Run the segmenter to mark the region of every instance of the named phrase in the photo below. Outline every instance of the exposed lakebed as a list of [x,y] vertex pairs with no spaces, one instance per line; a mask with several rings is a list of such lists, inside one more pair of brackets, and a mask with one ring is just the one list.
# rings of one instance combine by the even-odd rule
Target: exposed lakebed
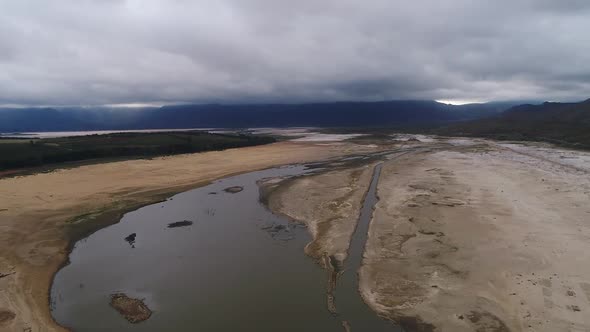
[[[240,330],[271,331],[343,331],[342,321],[355,320],[329,313],[326,301],[326,271],[304,254],[303,248],[311,239],[305,227],[273,214],[260,203],[258,181],[267,178],[303,175],[313,170],[302,166],[289,166],[244,174],[220,180],[210,185],[176,195],[164,202],[151,205],[126,214],[119,223],[105,228],[78,242],[70,255],[70,263],[57,273],[51,291],[52,313],[57,322],[76,331],[93,331],[98,329],[155,331],[170,330],[230,331]],[[109,305],[111,295],[121,293],[142,301],[153,313],[149,319],[138,324],[131,324]],[[396,330],[392,323],[386,324],[363,303],[356,288],[356,283],[352,283],[353,289],[336,288],[337,304],[346,307],[340,300],[350,303],[345,314],[355,316],[353,312],[362,311],[364,317],[370,316],[363,328],[383,326]],[[351,272],[356,276],[357,265]],[[227,191],[226,188],[242,188]]]

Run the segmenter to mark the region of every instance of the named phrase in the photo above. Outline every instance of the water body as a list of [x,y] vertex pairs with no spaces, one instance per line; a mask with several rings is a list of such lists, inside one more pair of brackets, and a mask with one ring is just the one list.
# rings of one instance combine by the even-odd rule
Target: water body
[[348,256],[343,265],[343,269],[337,277],[336,286],[333,292],[335,299],[335,306],[338,313],[351,331],[403,331],[398,327],[394,327],[390,321],[378,318],[375,312],[365,305],[359,292],[359,283],[358,272],[361,265],[369,228],[373,213],[374,207],[378,200],[376,191],[379,178],[381,172],[382,164],[377,164],[375,167],[369,189],[365,197],[361,210],[358,223],[352,237],[348,252]]
[[5,133],[0,133],[0,137],[11,138],[20,138],[25,139],[40,138],[50,138],[73,137],[93,135],[103,135],[117,133],[147,133],[170,132],[181,132],[197,130],[210,130],[211,128],[193,128],[189,129],[156,129],[134,130],[109,130],[87,131],[67,131],[45,132],[27,132]]
[[[355,284],[346,292],[347,273],[337,289],[337,305],[342,308],[342,315],[334,316],[328,311],[326,303],[326,272],[311,259],[304,255],[303,248],[311,240],[306,228],[274,215],[259,203],[258,181],[265,178],[300,175],[313,171],[303,166],[291,166],[250,173],[224,179],[207,186],[179,194],[164,202],[151,205],[126,214],[119,223],[105,228],[78,242],[70,255],[70,263],[57,273],[51,291],[52,313],[57,322],[76,331],[166,331],[343,331],[342,320],[350,320],[352,327],[358,327],[356,316],[345,317],[362,311],[363,320],[370,316],[368,327],[378,326],[385,321],[377,317],[361,300]],[[143,299],[153,312],[150,319],[138,324],[130,324],[109,305],[110,294],[123,292],[132,297]],[[226,187],[243,186],[242,191],[236,193],[224,192]],[[192,221],[183,227],[168,228],[169,223]],[[372,331],[378,329],[353,329],[353,331]],[[390,331],[397,330],[388,322]]]

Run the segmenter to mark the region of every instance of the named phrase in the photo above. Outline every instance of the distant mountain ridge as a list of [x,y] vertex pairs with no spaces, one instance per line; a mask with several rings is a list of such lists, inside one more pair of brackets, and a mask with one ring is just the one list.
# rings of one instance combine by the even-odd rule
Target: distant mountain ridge
[[516,104],[507,102],[480,104],[452,105],[426,100],[398,100],[378,102],[343,102],[296,104],[260,104],[226,105],[216,104],[194,105],[173,105],[156,108],[126,109],[72,107],[64,108],[28,108],[22,109],[8,108],[0,109],[0,132],[55,131],[146,129],[164,128],[169,129],[222,127],[226,128],[307,126],[314,127],[339,127],[432,126],[493,116]]
[[548,102],[538,105],[532,105],[528,104],[516,106],[498,115],[488,118],[454,124],[437,129],[436,133],[447,135],[476,136],[513,140],[528,140],[545,141],[582,148],[590,148],[590,99],[577,103],[558,103]]

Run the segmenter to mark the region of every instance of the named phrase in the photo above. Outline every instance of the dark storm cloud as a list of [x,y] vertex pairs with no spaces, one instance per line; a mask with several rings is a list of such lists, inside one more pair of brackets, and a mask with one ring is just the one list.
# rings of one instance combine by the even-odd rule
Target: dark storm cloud
[[448,0],[397,1],[391,0],[339,1],[220,0],[216,1],[150,0],[17,1],[0,0],[0,104],[37,104],[41,105],[173,102],[282,102],[333,100],[372,100],[409,98],[471,100],[524,99],[572,100],[590,98],[590,2],[585,0],[506,0],[492,1]]

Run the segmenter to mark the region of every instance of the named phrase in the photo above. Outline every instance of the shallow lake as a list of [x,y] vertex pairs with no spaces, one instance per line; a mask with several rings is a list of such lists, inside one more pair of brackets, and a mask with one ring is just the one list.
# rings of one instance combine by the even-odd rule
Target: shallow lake
[[[357,294],[352,308],[347,307],[347,317],[333,315],[328,311],[326,293],[327,273],[311,259],[304,255],[303,248],[310,238],[305,228],[273,214],[260,204],[258,181],[265,178],[300,175],[313,171],[303,166],[289,166],[249,173],[220,180],[207,186],[176,195],[166,201],[147,206],[126,214],[119,223],[105,228],[78,242],[70,255],[70,263],[57,273],[51,291],[52,313],[57,322],[76,331],[120,330],[155,331],[343,331],[342,320],[352,321],[352,331],[398,331],[394,325],[377,317],[361,300],[355,288],[347,296],[340,286],[336,295],[345,299]],[[132,297],[143,299],[153,312],[152,318],[138,324],[130,324],[109,305],[110,294],[122,292]],[[243,187],[242,192],[230,193],[223,189],[237,186]],[[178,224],[183,227],[168,228],[169,223],[192,221]],[[134,233],[134,242],[124,239]],[[363,306],[356,311],[353,306]]]

